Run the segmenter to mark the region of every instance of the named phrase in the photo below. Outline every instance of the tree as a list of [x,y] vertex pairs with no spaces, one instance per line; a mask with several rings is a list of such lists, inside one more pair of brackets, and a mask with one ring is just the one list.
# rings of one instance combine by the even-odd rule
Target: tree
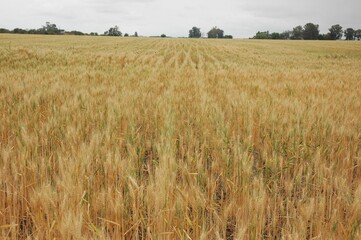
[[56,24],[53,24],[49,22],[46,22],[46,25],[41,28],[43,29],[41,29],[44,34],[48,34],[52,35],[59,34],[64,31],[62,30],[57,28]]
[[135,31],[134,37],[138,37],[138,33],[136,32]]
[[281,37],[280,33],[274,32],[272,34],[271,32],[270,38],[273,39],[281,39]]
[[291,39],[299,40],[302,39],[302,34],[303,30],[302,26],[298,26],[294,28],[293,29],[291,36]]
[[164,34],[161,34],[162,39],[163,38],[165,38],[168,37]]
[[253,38],[256,39],[269,39],[269,31],[267,31],[261,32],[259,30]]
[[124,37],[129,37],[129,35],[130,34],[126,33],[125,32]]
[[346,39],[347,40],[354,40],[354,36],[355,32],[353,28],[347,28],[344,32]]
[[357,40],[360,40],[361,38],[361,29],[359,29],[355,31],[354,36]]
[[287,40],[287,37],[286,37],[281,34],[277,32],[274,32],[270,34],[269,31],[267,31],[261,32],[259,30],[253,38],[256,39],[282,39],[286,38]]
[[189,31],[189,38],[199,38],[201,37],[201,33],[200,28],[194,27],[190,30]]
[[307,23],[304,27],[303,32],[302,30],[302,35],[303,39],[308,40],[316,40],[318,39],[319,31],[319,25],[311,23]]
[[86,35],[84,33],[79,31],[73,30],[74,31],[66,32],[66,33],[70,35]]
[[329,33],[325,34],[319,34],[318,39],[319,40],[334,40],[332,39],[331,38],[331,34]]
[[0,28],[0,33],[10,33],[10,30],[4,28]]
[[224,38],[227,39],[233,39],[233,36],[231,35],[225,35]]
[[28,32],[26,30],[19,28],[15,28],[13,31],[13,33],[20,34],[25,34]]
[[329,35],[331,40],[336,40],[341,39],[343,34],[342,28],[343,27],[338,24],[331,26],[331,28],[329,28]]
[[280,34],[280,39],[290,39],[290,37],[292,33],[292,31],[285,31]]
[[38,34],[38,30],[34,29],[31,29],[26,32],[29,34]]
[[117,26],[110,28],[108,31],[104,32],[104,35],[109,36],[120,36],[120,37],[122,36],[122,32],[120,31],[118,26]]
[[207,33],[209,39],[210,38],[223,38],[224,36],[224,31],[216,27],[214,27]]

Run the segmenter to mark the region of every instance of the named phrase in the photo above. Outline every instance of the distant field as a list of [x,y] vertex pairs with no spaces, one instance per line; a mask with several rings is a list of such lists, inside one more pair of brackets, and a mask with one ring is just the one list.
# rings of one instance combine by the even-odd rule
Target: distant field
[[331,41],[282,41],[128,38],[9,35],[0,34],[0,239],[23,239],[27,237],[38,239],[300,239],[361,239],[361,42]]

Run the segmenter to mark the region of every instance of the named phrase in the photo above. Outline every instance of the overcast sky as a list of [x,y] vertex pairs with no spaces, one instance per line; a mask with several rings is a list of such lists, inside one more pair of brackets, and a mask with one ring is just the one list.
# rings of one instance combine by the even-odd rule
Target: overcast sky
[[200,27],[202,32],[207,32],[212,26],[217,26],[225,30],[225,34],[231,34],[236,37],[251,37],[258,31],[281,31],[291,29],[295,26],[311,22],[319,24],[321,32],[325,33],[332,24],[341,24],[344,28],[351,27],[361,30],[361,0],[233,0],[107,0],[6,0],[1,3],[0,12],[0,28],[40,28],[47,21],[57,24],[59,28],[67,30],[77,30],[85,32],[95,32],[102,33],[114,25],[118,25],[123,33],[133,34],[136,30],[140,35],[159,35],[163,33],[174,37],[187,36],[189,29],[193,26]]

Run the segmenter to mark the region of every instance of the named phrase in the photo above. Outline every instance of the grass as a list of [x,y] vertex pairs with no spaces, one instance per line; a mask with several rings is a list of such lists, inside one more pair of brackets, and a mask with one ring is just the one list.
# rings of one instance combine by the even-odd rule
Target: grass
[[9,239],[227,239],[361,239],[361,42],[221,40],[159,39],[95,37],[8,35],[1,34],[0,42],[0,238]]

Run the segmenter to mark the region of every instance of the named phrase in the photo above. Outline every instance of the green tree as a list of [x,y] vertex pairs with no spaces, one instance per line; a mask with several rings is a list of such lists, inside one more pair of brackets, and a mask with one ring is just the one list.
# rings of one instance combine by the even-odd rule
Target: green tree
[[252,38],[257,39],[268,39],[270,38],[269,31],[266,31],[262,32],[258,31],[254,37]]
[[292,33],[292,31],[285,31],[280,34],[280,39],[290,39],[290,37]]
[[4,28],[0,28],[0,33],[10,33],[10,30]]
[[201,37],[201,33],[200,28],[194,27],[190,30],[189,31],[189,38],[199,38]]
[[126,33],[125,32],[124,37],[129,37],[129,35],[130,34]]
[[104,35],[109,36],[120,36],[120,37],[122,36],[122,32],[120,31],[118,26],[117,26],[110,28],[108,31],[104,32]]
[[293,29],[291,36],[291,39],[299,40],[302,39],[302,34],[303,30],[302,26],[298,26],[294,28]]
[[20,28],[16,28],[11,32],[18,34],[25,34],[28,32],[25,30]]
[[34,29],[31,29],[27,31],[29,35],[30,34],[38,34],[38,30]]
[[355,31],[354,36],[357,40],[360,40],[361,38],[361,29],[359,29]]
[[273,39],[281,39],[281,37],[280,33],[274,32],[270,34],[270,38]]
[[74,31],[66,32],[66,33],[70,35],[86,35],[84,33],[79,31],[73,30]]
[[319,40],[334,40],[330,38],[332,37],[331,36],[330,33],[326,33],[328,34],[319,34],[318,39]]
[[136,32],[135,31],[134,37],[138,37],[138,33]]
[[329,28],[329,35],[331,40],[336,40],[341,39],[343,34],[342,28],[343,27],[338,24],[331,26],[331,28]]
[[224,36],[224,32],[223,30],[216,27],[213,27],[207,34],[209,39],[210,38],[223,38]]
[[319,25],[311,23],[307,23],[304,27],[303,32],[302,30],[302,35],[303,39],[308,40],[316,40],[318,39],[319,31]]
[[162,39],[163,38],[166,38],[167,37],[166,34],[161,34]]
[[354,38],[355,30],[352,28],[347,28],[344,32],[346,39],[347,40],[354,40]]
[[55,25],[57,24],[53,24],[49,22],[46,22],[46,25],[42,27],[42,32],[43,34],[47,34],[52,35],[59,34],[64,31],[60,29]]

